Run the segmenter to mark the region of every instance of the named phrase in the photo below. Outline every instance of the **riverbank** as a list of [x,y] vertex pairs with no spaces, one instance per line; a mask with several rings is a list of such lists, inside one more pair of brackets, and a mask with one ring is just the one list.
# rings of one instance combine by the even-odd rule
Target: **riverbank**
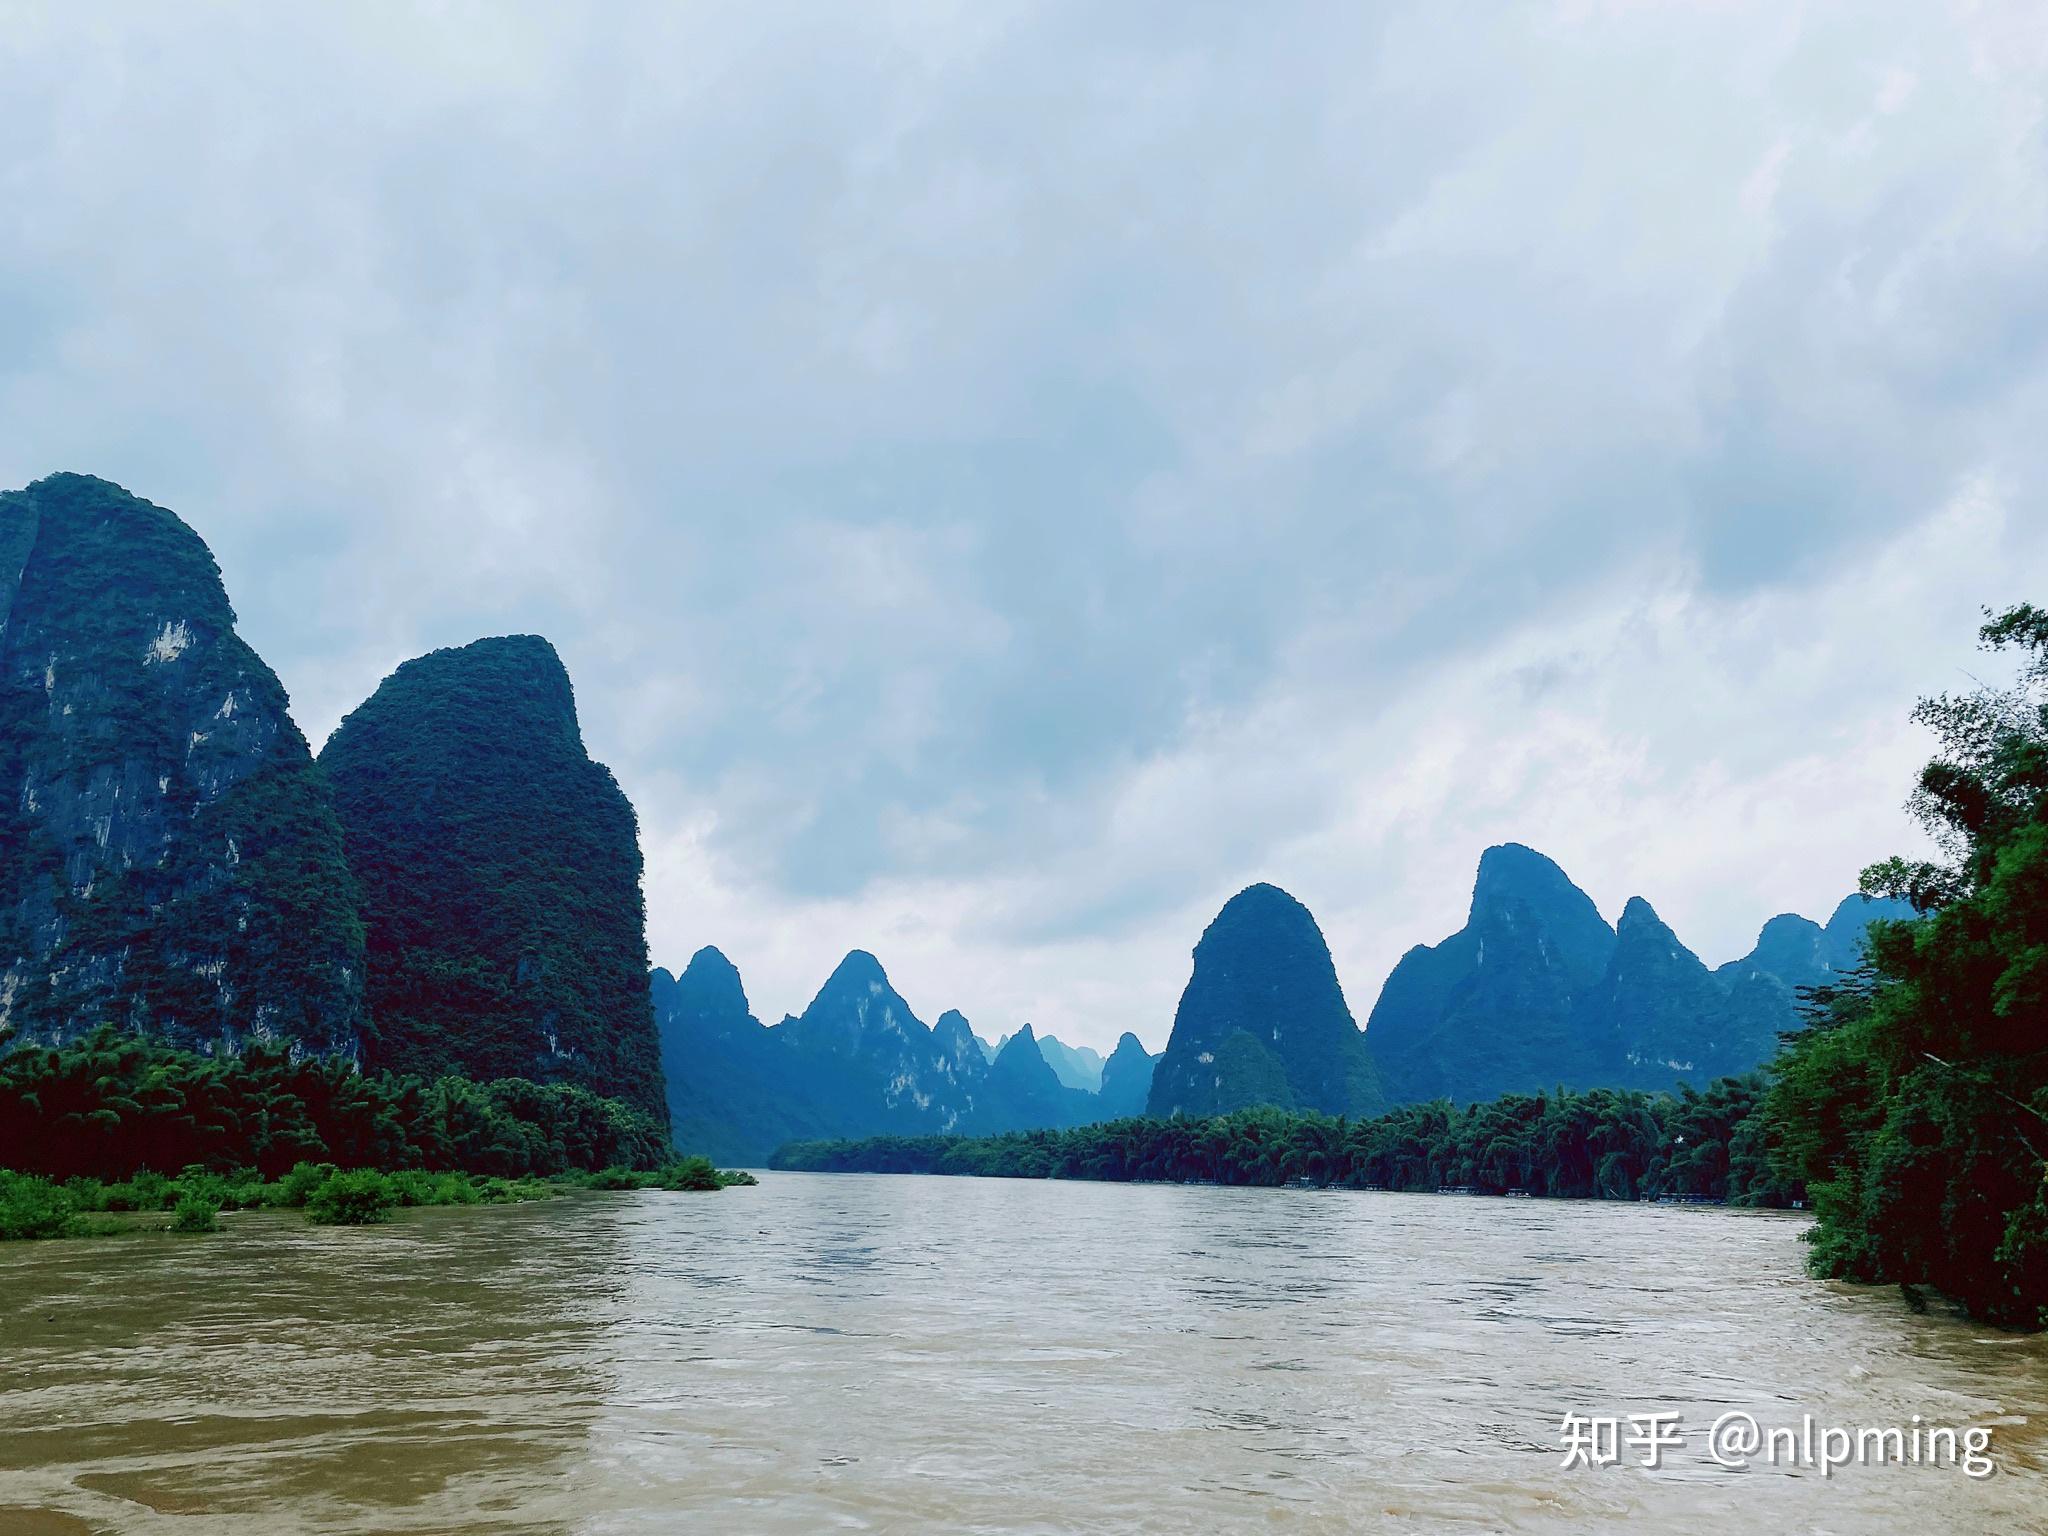
[[511,1178],[455,1171],[343,1169],[331,1164],[300,1163],[278,1180],[266,1180],[254,1169],[223,1173],[191,1168],[174,1177],[147,1171],[121,1182],[75,1177],[60,1181],[0,1169],[0,1240],[36,1240],[114,1236],[145,1229],[198,1235],[216,1230],[221,1213],[257,1209],[303,1211],[314,1225],[374,1226],[402,1209],[523,1203],[575,1192],[650,1190],[708,1192],[756,1182],[750,1173],[718,1169],[705,1158],[693,1156],[650,1170],[609,1168],[593,1172]]
[[1601,1089],[1510,1096],[1462,1108],[1443,1102],[1403,1106],[1378,1117],[1358,1120],[1262,1107],[1204,1119],[1127,1119],[1058,1130],[1014,1132],[990,1137],[929,1136],[793,1142],[776,1151],[770,1166],[791,1171],[900,1173],[1259,1186],[1302,1184],[1413,1192],[1441,1191],[1635,1201],[1645,1199],[1791,1208],[1806,1199],[1804,1183],[1786,1179],[1772,1163],[1762,1113],[1764,1082],[1755,1076],[1719,1080],[1704,1090],[1657,1094]]

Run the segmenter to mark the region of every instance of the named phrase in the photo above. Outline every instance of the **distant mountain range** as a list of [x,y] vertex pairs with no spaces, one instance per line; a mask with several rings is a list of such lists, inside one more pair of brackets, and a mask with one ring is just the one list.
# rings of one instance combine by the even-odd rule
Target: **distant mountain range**
[[[760,1164],[785,1140],[899,1134],[985,1134],[1013,1129],[1068,1126],[1140,1112],[1154,1062],[1134,1036],[1126,1034],[1108,1062],[1037,1036],[1028,1023],[995,1046],[975,1034],[964,1015],[949,1009],[928,1027],[894,989],[877,958],[857,949],[844,958],[802,1014],[765,1027],[751,1014],[739,973],[719,950],[708,946],[695,954],[680,975],[654,969],[651,987],[677,1144],[732,1162]],[[1076,1071],[1076,1060],[1096,1062],[1094,1091],[1062,1081],[1059,1066]]]
[[751,1015],[738,971],[714,948],[701,949],[679,976],[648,968],[637,827],[630,802],[583,746],[568,672],[540,636],[495,637],[405,662],[340,726],[315,763],[276,676],[242,639],[210,551],[178,517],[107,482],[67,473],[0,496],[0,1028],[18,1040],[59,1045],[105,1022],[203,1051],[235,1052],[253,1037],[402,1072],[563,1081],[673,1119],[679,1145],[756,1163],[786,1139],[1058,1127],[1142,1113],[1197,1116],[1263,1103],[1357,1115],[1439,1096],[1462,1102],[1562,1085],[1662,1088],[1756,1068],[1799,1023],[1795,992],[1853,970],[1871,920],[1911,916],[1901,904],[1848,898],[1823,925],[1789,913],[1766,922],[1750,955],[1709,970],[1639,896],[1610,924],[1552,860],[1517,843],[1485,850],[1464,927],[1400,958],[1360,1031],[1313,916],[1277,886],[1256,884],[1229,900],[1201,937],[1164,1053],[1156,1059],[1128,1032],[1108,1058],[1023,1027],[990,1043],[954,1010],[925,1025],[866,951],[847,954],[802,1014],[765,1027]]
[[1839,905],[1826,927],[1786,914],[1767,922],[1752,954],[1713,971],[1704,966],[1640,896],[1630,900],[1613,928],[1553,861],[1522,845],[1505,843],[1482,855],[1466,926],[1437,945],[1413,948],[1398,961],[1367,1021],[1367,1036],[1395,1103],[1442,1098],[1466,1102],[1563,1085],[1659,1088],[1752,1070],[1776,1052],[1779,1033],[1800,1027],[1795,988],[1835,978],[1858,964],[1864,930],[1872,919],[1911,917],[1905,904],[1852,896]]
[[803,1015],[766,1029],[748,1014],[735,971],[717,950],[701,950],[680,978],[653,973],[672,1111],[679,1139],[732,1160],[759,1161],[785,1140],[1058,1127],[1130,1115],[1203,1116],[1265,1103],[1355,1116],[1440,1097],[1462,1103],[1562,1086],[1660,1089],[1750,1071],[1774,1055],[1780,1033],[1800,1027],[1796,991],[1854,970],[1870,920],[1911,916],[1903,904],[1847,897],[1824,926],[1789,913],[1769,920],[1751,954],[1709,971],[1641,898],[1631,899],[1612,928],[1556,864],[1528,847],[1506,843],[1483,853],[1466,926],[1438,945],[1413,948],[1393,969],[1362,1031],[1347,1005],[1324,937],[1309,910],[1279,888],[1259,883],[1231,898],[1201,937],[1165,1052],[1155,1060],[1129,1032],[1107,1060],[1023,1028],[990,1044],[953,1011],[928,1030],[890,987],[878,961],[861,951],[847,957]]

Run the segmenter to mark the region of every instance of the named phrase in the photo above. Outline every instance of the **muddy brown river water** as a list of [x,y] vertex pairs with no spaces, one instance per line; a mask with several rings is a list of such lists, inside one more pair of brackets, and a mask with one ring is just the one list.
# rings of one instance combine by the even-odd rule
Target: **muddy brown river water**
[[[159,1235],[0,1247],[0,1536],[28,1533],[1172,1532],[2048,1532],[2048,1340],[2001,1334],[1803,1275],[1799,1217],[1734,1211],[1338,1192],[771,1174],[755,1190],[575,1197],[521,1208],[430,1210],[379,1230],[314,1229],[285,1214],[245,1213],[208,1239]],[[1986,1428],[1995,1473],[1974,1479],[1953,1463],[1721,1466],[1706,1441],[1726,1413],[1750,1413],[1761,1429]],[[1565,1467],[1565,1415],[1622,1421],[1619,1464]],[[1673,1444],[1650,1470],[1626,1416],[1661,1413]]]

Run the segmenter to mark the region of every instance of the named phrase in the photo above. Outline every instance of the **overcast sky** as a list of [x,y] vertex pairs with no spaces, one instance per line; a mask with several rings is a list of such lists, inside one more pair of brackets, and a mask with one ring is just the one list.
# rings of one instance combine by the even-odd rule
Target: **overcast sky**
[[1871,859],[1915,846],[1901,803],[1928,742],[1905,718],[1916,694],[1966,685],[1978,608],[2048,594],[2048,7],[2016,5],[1149,5],[27,6],[0,3],[0,485],[65,468],[99,473],[181,513],[215,549],[248,637],[280,673],[315,744],[404,657],[494,632],[546,633],[575,678],[586,736],[640,810],[654,960],[725,948],[764,1019],[800,1008],[847,947],[872,948],[926,1021],[956,1005],[990,1038],[1023,1023],[1105,1049],[1126,1027],[1160,1047],[1200,928],[1241,885],[1274,880],[1319,916],[1361,1022],[1396,956],[1459,926],[1481,848],[1520,839],[1554,856],[1611,917],[1640,893],[1712,964],[1733,957],[1778,910],[1824,915]]

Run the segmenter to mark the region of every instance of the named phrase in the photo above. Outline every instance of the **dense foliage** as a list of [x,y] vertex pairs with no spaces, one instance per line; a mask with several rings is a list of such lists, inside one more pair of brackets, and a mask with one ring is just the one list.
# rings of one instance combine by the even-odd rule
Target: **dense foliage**
[[174,514],[93,477],[62,474],[0,497],[0,990],[7,1022],[48,1041],[112,1020],[189,1044],[256,1034],[288,1037],[313,1050],[354,1051],[362,1022],[362,933],[334,810],[276,676],[234,631],[234,615],[205,542]]
[[1772,1172],[1757,1111],[1764,1083],[1754,1075],[1663,1095],[1605,1089],[1509,1097],[1461,1109],[1443,1101],[1407,1106],[1372,1119],[1357,1120],[1260,1108],[1204,1119],[1130,1119],[1060,1131],[1021,1132],[987,1138],[927,1137],[793,1143],[779,1150],[771,1166],[793,1170],[927,1173],[1120,1181],[1159,1180],[1271,1186],[1295,1181],[1416,1191],[1466,1187],[1480,1193],[1628,1199],[1687,1196],[1757,1205],[1786,1205],[1801,1192]]
[[106,1029],[59,1049],[24,1045],[8,1051],[0,1031],[0,1167],[61,1177],[123,1178],[139,1170],[250,1168],[275,1178],[302,1161],[391,1169],[461,1170],[510,1177],[624,1166],[653,1169],[670,1158],[667,1130],[642,1112],[572,1085],[505,1079],[486,1082],[359,1072],[338,1057],[294,1057],[282,1046],[254,1043],[238,1056],[207,1056]]
[[1868,949],[1873,975],[1827,992],[1818,1023],[1788,1044],[1768,1109],[1788,1175],[1809,1182],[1817,1211],[1813,1260],[1820,1273],[1853,1279],[1934,1285],[1988,1320],[2020,1326],[2048,1325],[2048,864],[2048,612],[2024,605],[1990,620],[1981,632],[1987,648],[2019,652],[2021,668],[2013,686],[1923,700],[1915,717],[1936,732],[1940,753],[1923,771],[1910,805],[1935,836],[1943,857],[1932,861],[1891,860],[1865,871],[1865,890],[1908,899],[1924,919],[1876,926]]
[[518,1077],[575,1084],[625,1100],[650,1115],[667,1117],[648,981],[639,845],[634,811],[608,770],[585,755],[568,675],[546,640],[513,635],[434,653],[402,664],[335,732],[319,759],[330,780],[366,924],[371,1066],[425,1076]]

